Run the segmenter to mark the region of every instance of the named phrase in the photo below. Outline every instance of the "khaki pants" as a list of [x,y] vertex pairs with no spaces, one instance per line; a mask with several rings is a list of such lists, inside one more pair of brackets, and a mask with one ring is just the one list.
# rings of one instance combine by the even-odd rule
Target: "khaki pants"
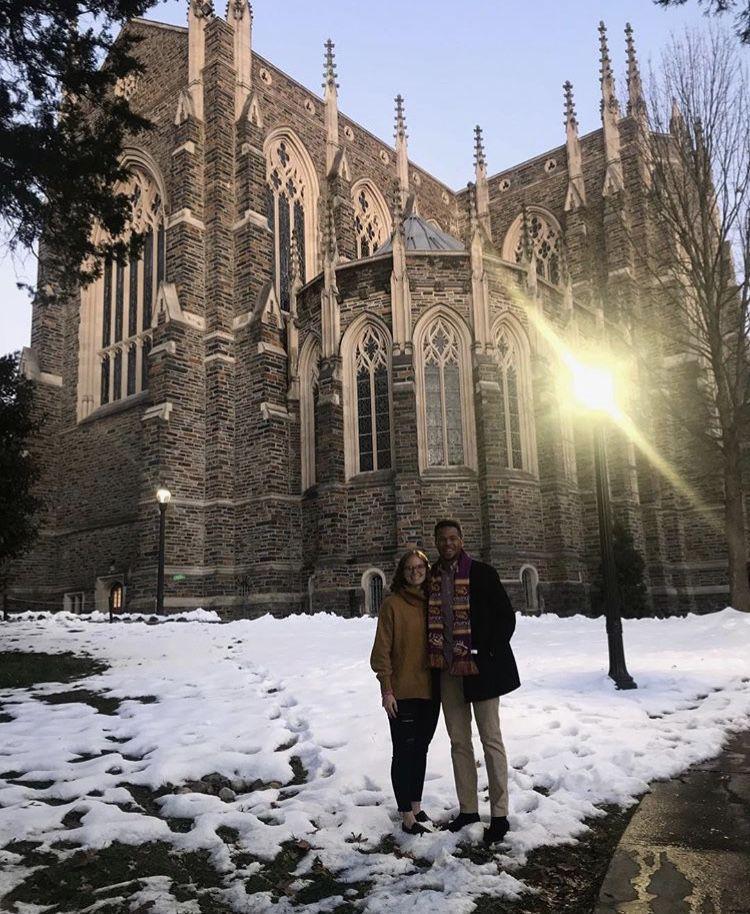
[[457,795],[461,813],[478,813],[477,772],[472,742],[471,722],[473,713],[483,748],[488,778],[491,816],[495,817],[508,816],[508,782],[507,759],[500,728],[498,698],[470,703],[464,701],[462,678],[443,671],[441,675],[441,700],[446,726],[450,740],[452,761]]

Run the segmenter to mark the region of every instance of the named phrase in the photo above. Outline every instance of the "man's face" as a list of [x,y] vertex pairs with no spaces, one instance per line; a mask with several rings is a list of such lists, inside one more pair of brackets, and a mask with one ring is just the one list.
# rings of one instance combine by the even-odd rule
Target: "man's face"
[[452,563],[457,558],[463,547],[463,539],[457,528],[453,527],[442,527],[437,531],[436,538],[436,546],[441,560]]

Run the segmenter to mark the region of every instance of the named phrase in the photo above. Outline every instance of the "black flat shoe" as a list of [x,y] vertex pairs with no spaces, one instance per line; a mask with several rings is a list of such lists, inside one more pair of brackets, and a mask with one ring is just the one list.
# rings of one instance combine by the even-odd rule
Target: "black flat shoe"
[[445,824],[444,828],[449,831],[454,833],[471,824],[479,822],[480,818],[478,813],[459,813],[456,817]]
[[490,821],[490,826],[484,829],[484,842],[488,845],[502,841],[509,830],[509,825],[507,817],[492,817]]
[[420,811],[415,817],[416,821],[422,823],[428,823],[432,824],[432,820],[424,811]]
[[402,831],[407,834],[413,836],[418,836],[429,833],[429,830],[423,827],[420,823],[415,821],[414,825],[408,826],[402,823]]

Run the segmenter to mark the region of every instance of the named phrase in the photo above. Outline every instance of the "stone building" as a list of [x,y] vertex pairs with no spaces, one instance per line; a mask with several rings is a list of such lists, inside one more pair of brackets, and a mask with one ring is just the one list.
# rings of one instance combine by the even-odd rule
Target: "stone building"
[[[411,543],[431,547],[433,522],[443,515],[461,518],[469,550],[497,566],[519,610],[587,611],[599,556],[590,428],[575,412],[558,378],[559,369],[533,318],[541,318],[572,346],[628,351],[647,292],[637,253],[654,241],[643,204],[649,172],[637,142],[643,104],[632,34],[627,30],[628,104],[624,115],[616,98],[604,26],[600,30],[603,128],[579,138],[571,85],[565,84],[566,142],[513,168],[489,177],[480,128],[474,137],[474,183],[456,192],[409,160],[403,99],[396,98],[395,149],[339,112],[333,44],[326,44],[323,99],[251,51],[251,11],[244,0],[230,0],[225,19],[200,0],[191,0],[187,29],[138,19],[130,24],[145,71],[118,87],[155,126],[127,148],[135,227],[146,234],[143,255],[131,263],[106,263],[100,280],[73,298],[34,310],[31,345],[22,359],[47,421],[34,446],[43,467],[47,509],[38,546],[13,569],[10,607],[106,608],[111,595],[133,612],[154,608],[158,517],[155,490],[168,486],[165,607],[169,612],[202,606],[237,616],[327,609],[353,614],[377,608],[399,553]],[[661,612],[708,607],[724,600],[725,562],[721,540],[663,480],[621,432],[609,430],[608,445],[612,505],[645,559],[650,605]],[[680,459],[680,473],[692,470],[674,430],[633,384],[631,410],[667,459]]]

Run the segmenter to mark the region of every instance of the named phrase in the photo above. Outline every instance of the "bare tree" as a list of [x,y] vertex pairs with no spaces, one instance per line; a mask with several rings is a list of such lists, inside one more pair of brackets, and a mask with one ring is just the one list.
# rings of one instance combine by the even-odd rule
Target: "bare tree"
[[[706,15],[719,15],[736,11],[735,22],[735,28],[737,35],[742,43],[750,44],[750,0],[697,0],[698,4],[704,8]],[[653,0],[656,4],[665,7],[684,5],[688,0]]]
[[711,463],[722,467],[725,523],[731,603],[735,608],[750,611],[743,499],[742,444],[750,441],[750,348],[748,344],[748,311],[750,307],[750,97],[747,70],[733,37],[713,28],[676,37],[662,55],[658,76],[652,76],[648,111],[651,129],[643,129],[644,155],[651,174],[650,207],[657,239],[646,260],[660,307],[651,315],[665,342],[661,352],[675,356],[666,360],[671,380],[652,362],[652,374],[670,410],[688,434],[687,441],[713,455]]

